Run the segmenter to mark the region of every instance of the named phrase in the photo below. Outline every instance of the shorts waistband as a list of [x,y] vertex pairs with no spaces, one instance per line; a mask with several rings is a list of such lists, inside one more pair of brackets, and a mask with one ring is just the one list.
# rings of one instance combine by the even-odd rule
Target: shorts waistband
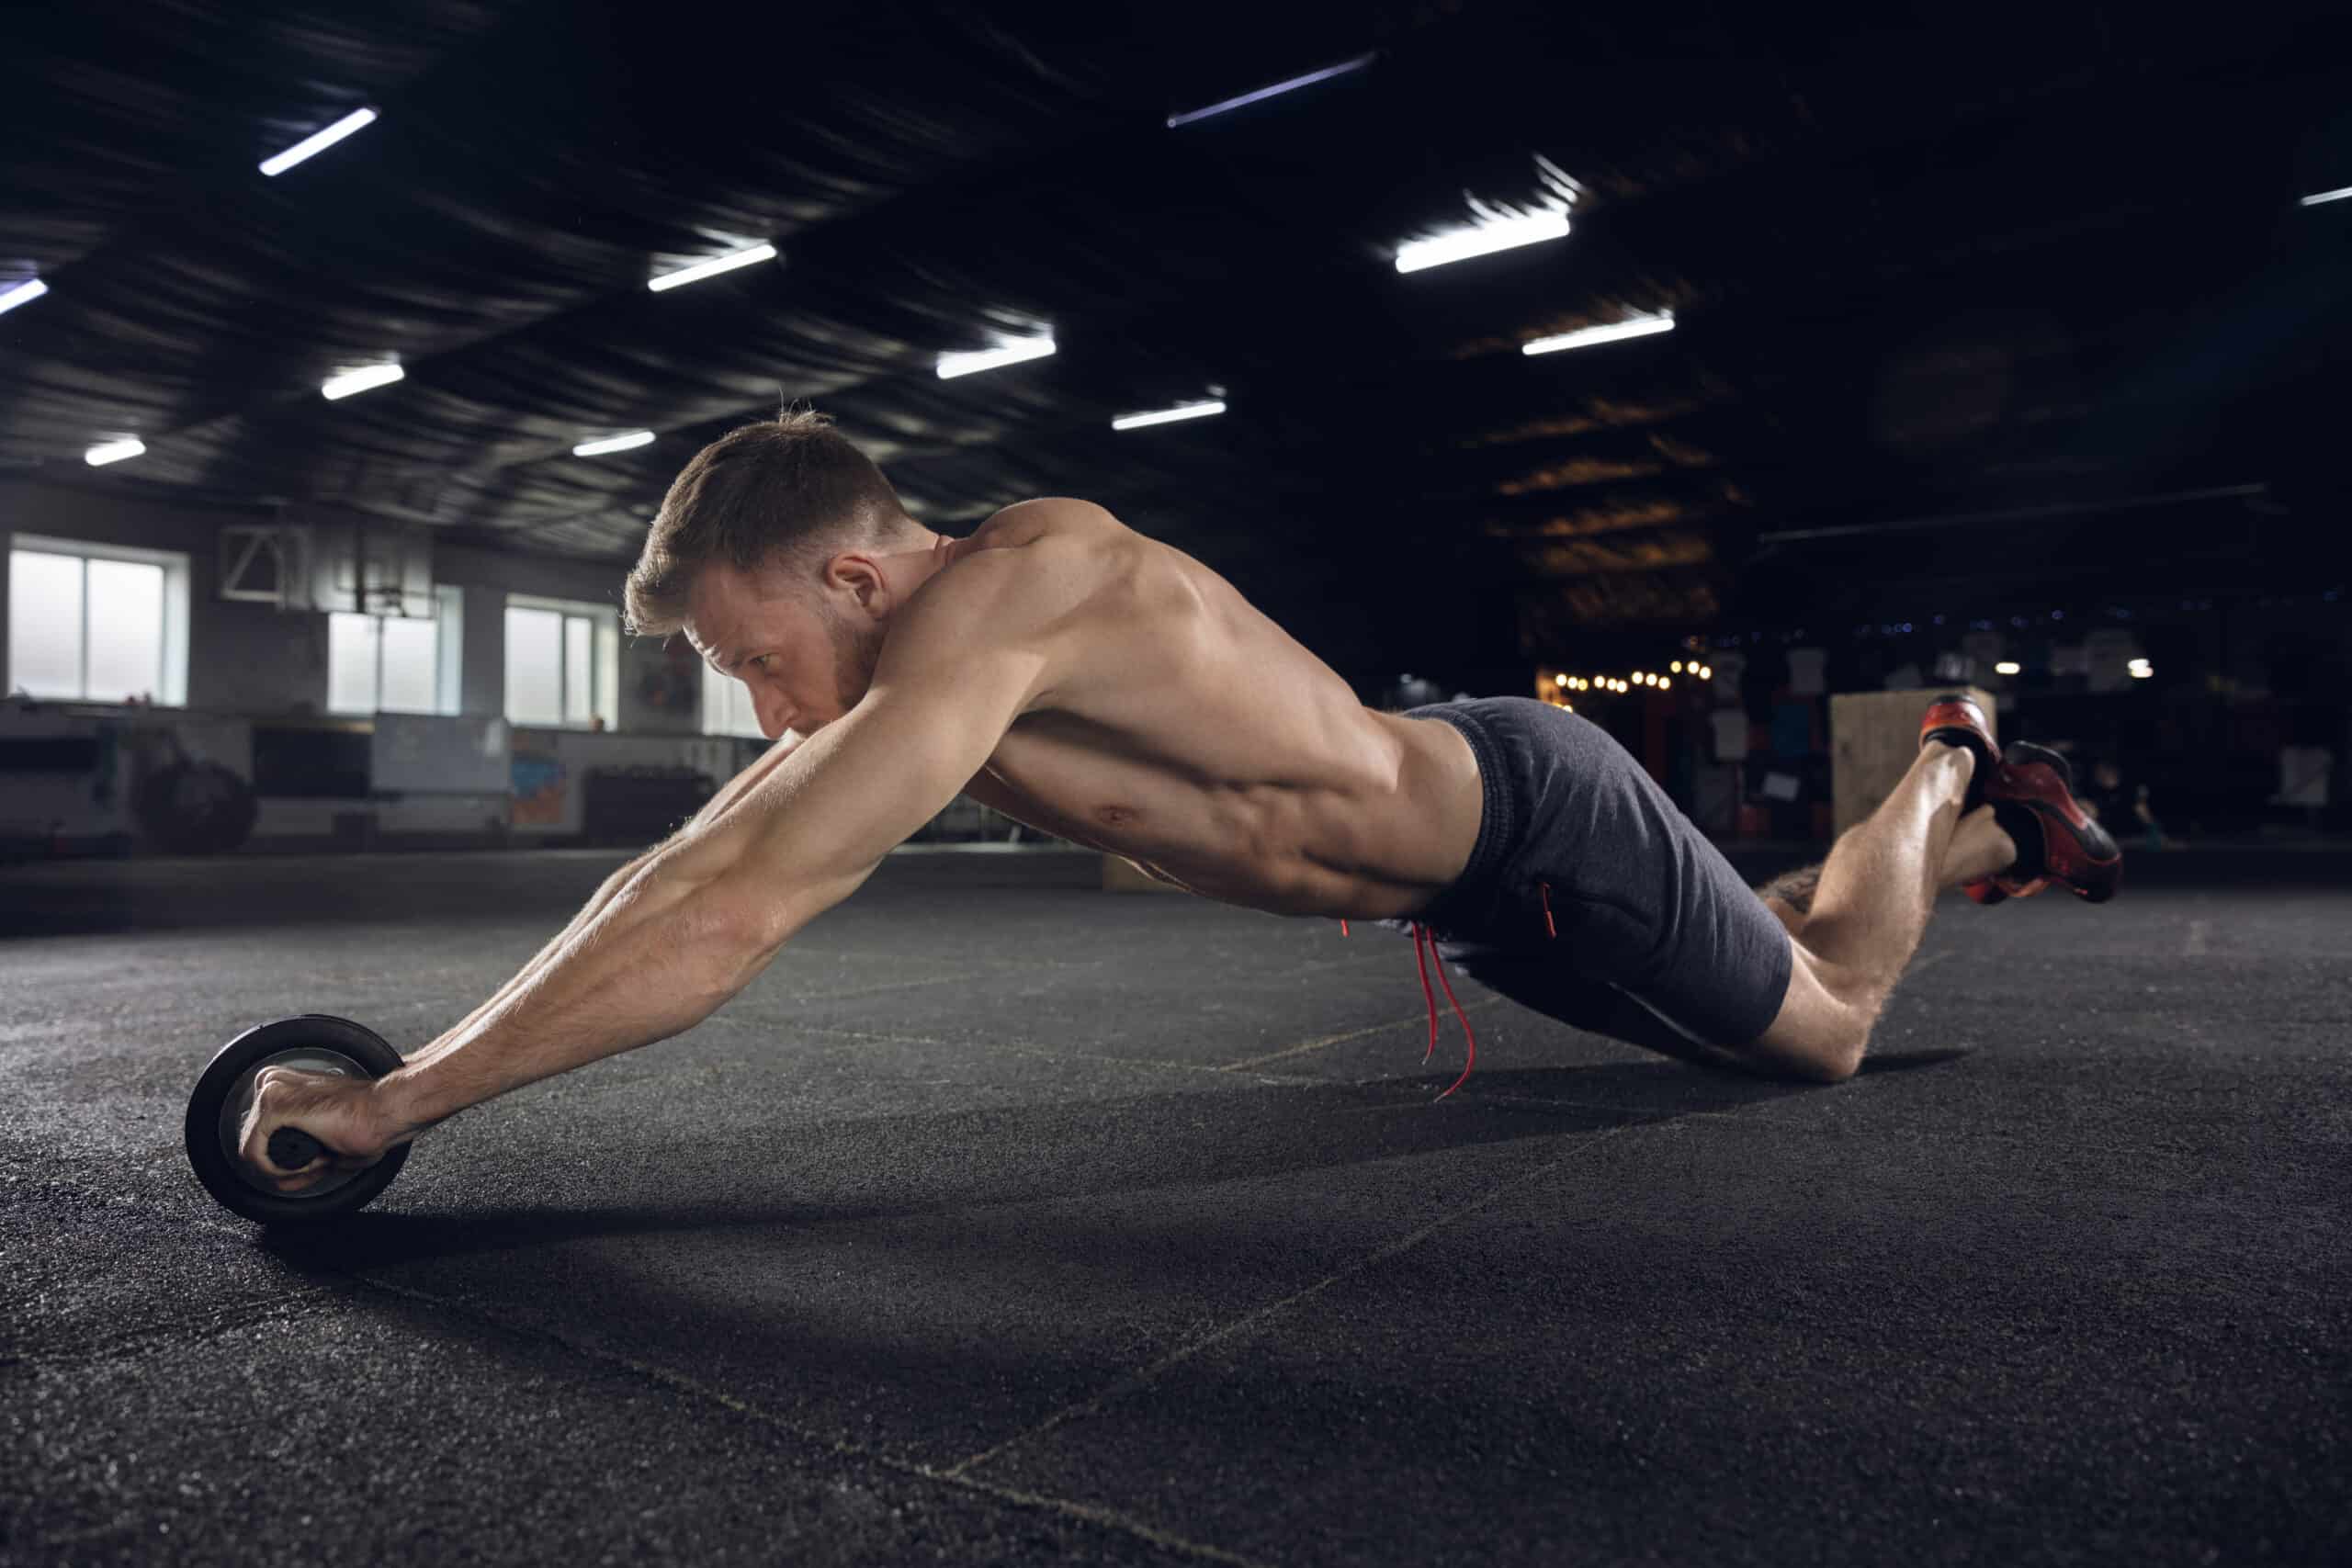
[[1498,882],[1520,834],[1518,801],[1506,773],[1503,749],[1487,716],[1477,711],[1477,704],[1489,698],[1432,705],[1408,710],[1402,717],[1438,719],[1455,728],[1471,747],[1481,780],[1483,801],[1481,827],[1467,865],[1454,883],[1437,896],[1415,919],[1441,932],[1479,929],[1488,921],[1499,892]]

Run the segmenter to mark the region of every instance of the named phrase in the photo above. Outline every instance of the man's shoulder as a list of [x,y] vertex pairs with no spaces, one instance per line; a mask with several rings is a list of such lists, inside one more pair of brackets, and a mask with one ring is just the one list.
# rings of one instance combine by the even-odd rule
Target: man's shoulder
[[971,538],[981,549],[1018,547],[1042,543],[1097,543],[1133,532],[1107,509],[1096,502],[1070,497],[1041,497],[1012,503],[993,513]]
[[1058,686],[1063,671],[1077,659],[1084,617],[1079,614],[1100,587],[1115,532],[1126,532],[1114,517],[1093,503],[1050,497],[1002,509],[966,542],[974,547],[925,582],[910,604],[907,623],[893,630],[884,658],[895,671],[919,665],[946,674],[998,654],[1034,656],[1046,672],[1038,692]]

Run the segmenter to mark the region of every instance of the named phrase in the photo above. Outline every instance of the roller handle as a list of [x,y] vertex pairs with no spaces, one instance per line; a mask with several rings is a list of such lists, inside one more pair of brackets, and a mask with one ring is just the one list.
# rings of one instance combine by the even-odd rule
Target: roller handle
[[282,1170],[297,1170],[308,1165],[326,1151],[316,1138],[294,1127],[283,1126],[272,1132],[266,1147],[270,1162]]

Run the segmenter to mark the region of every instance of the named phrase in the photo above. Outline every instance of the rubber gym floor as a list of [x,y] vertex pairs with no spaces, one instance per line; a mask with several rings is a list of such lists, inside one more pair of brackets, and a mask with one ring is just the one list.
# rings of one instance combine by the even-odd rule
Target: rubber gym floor
[[1278,919],[1176,896],[1102,894],[1091,855],[902,854],[709,1021],[681,1037],[517,1092],[427,1134],[392,1190],[325,1239],[277,1241],[214,1207],[185,1168],[181,1108],[209,1052],[248,1023],[305,1010],[351,1015],[413,1051],[511,976],[621,857],[566,852],[42,864],[0,873],[0,1555],[7,1563],[463,1562],[1314,1563],[2322,1562],[2351,1554],[2352,857],[2142,856],[2120,901],[2092,909],[2057,894],[1987,910],[1947,898],[1858,1078],[1830,1089],[1721,1075],[1573,1032],[1464,982],[1478,1070],[1451,1100],[1463,1040],[1449,1010],[1433,1059],[1410,944],[1395,931]]

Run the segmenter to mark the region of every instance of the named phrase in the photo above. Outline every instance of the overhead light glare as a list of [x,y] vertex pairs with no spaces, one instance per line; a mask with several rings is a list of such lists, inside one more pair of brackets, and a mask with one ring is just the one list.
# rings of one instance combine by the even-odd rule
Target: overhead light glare
[[633,449],[651,444],[656,436],[650,429],[634,432],[577,445],[572,449],[574,457],[587,457]]
[[1406,243],[1395,252],[1395,266],[1399,273],[1416,272],[1487,254],[1565,237],[1570,232],[1570,222],[1565,211],[1547,209],[1527,214],[1488,220],[1426,239]]
[[135,436],[123,438],[92,446],[85,454],[86,462],[92,467],[102,466],[143,455],[146,449],[142,442]]
[[774,259],[778,254],[775,244],[763,243],[650,278],[647,286],[651,291],[660,292],[702,280],[719,274]]
[[1120,416],[1111,422],[1113,430],[1126,430],[1219,414],[1227,410],[1225,401],[1213,400],[1195,403],[1182,405],[1160,411]]
[[48,285],[41,279],[35,277],[0,292],[0,313],[4,313],[19,306],[29,303],[49,292]]
[[2004,676],[2015,676],[2021,673],[2021,666],[2018,661],[2003,660],[1996,663],[1994,667],[1996,673]]
[[321,392],[329,400],[337,400],[402,380],[405,371],[397,364],[386,364],[354,370],[340,374],[322,384]]
[[2134,679],[2147,679],[2153,676],[2154,671],[2150,661],[2144,658],[2138,658],[2129,661],[2127,668],[2129,674]]
[[1037,337],[1010,342],[989,350],[942,354],[937,360],[937,374],[940,378],[952,378],[1050,355],[1057,352],[1056,341],[1048,334]]
[[2304,196],[2300,200],[2299,205],[2308,208],[2352,197],[2352,186]]
[[1197,109],[1170,116],[1165,122],[1170,130],[1363,68],[1377,57],[1375,51]]
[[379,116],[373,107],[363,107],[258,164],[261,174],[273,177],[375,122]]
[[1532,341],[1522,345],[1522,353],[1531,355],[1577,348],[1630,338],[1673,331],[1676,322],[1670,310],[1653,314],[1634,316],[1619,322],[1592,327]]

